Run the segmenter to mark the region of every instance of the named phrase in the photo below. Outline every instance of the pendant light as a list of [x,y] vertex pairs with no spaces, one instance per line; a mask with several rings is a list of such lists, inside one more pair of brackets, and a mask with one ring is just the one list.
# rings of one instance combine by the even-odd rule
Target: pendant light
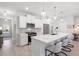
[[60,21],[62,22],[63,20],[61,17]]
[[41,13],[41,16],[45,17],[46,15],[46,13],[44,7],[44,2],[43,5],[43,9]]
[[29,7],[27,5],[26,10],[29,10]]
[[46,13],[43,8],[43,11],[41,13],[42,16],[46,16]]
[[59,12],[61,13],[61,16],[60,20],[62,23],[63,19],[63,11]]
[[54,7],[54,11],[55,13],[53,18],[56,20],[57,18],[56,11],[56,7]]

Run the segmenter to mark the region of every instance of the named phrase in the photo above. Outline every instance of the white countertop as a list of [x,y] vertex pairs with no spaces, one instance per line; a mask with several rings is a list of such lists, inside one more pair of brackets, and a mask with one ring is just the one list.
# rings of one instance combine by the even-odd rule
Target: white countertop
[[52,35],[48,34],[44,35],[40,35],[32,37],[32,39],[35,39],[45,43],[50,43],[56,40],[62,39],[61,38],[69,35],[69,33],[59,33],[56,35]]

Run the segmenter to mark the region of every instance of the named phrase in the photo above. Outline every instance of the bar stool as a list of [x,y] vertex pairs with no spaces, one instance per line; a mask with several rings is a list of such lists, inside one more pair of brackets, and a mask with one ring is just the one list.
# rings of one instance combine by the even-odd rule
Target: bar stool
[[62,41],[62,46],[63,48],[61,49],[67,52],[71,52],[71,50],[68,46],[68,44],[69,40],[66,38],[65,37]]
[[73,48],[74,47],[73,42],[74,36],[72,34],[69,36],[68,37],[69,40],[68,41],[68,47]]
[[[52,55],[57,56],[61,56],[59,54],[61,53],[66,56],[68,55],[62,51],[62,42],[56,42],[52,47],[50,50],[49,47],[45,49],[45,55],[47,56],[51,56]],[[51,52],[50,53],[47,55],[47,52]]]

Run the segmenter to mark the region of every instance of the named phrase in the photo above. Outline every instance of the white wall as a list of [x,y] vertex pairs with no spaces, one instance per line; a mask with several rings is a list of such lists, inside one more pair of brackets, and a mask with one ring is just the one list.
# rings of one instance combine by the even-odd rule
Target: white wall
[[74,16],[74,25],[75,25],[74,29],[74,33],[79,33],[79,16],[77,15],[78,16]]
[[74,16],[74,21],[75,23],[73,24],[78,25],[79,25],[79,16]]
[[[72,32],[73,25],[74,23],[73,16],[66,16],[68,17],[63,17],[63,21],[60,21],[60,18],[56,19],[57,20],[52,19],[51,24],[52,28],[51,29],[53,28],[53,31],[55,27],[58,27],[58,32]],[[52,32],[52,31],[51,30],[51,32]]]
[[73,20],[73,16],[66,16],[68,17],[64,17],[63,19],[64,20],[59,22],[59,26],[60,30],[58,31],[62,32],[60,31],[65,32],[72,32],[74,21]]

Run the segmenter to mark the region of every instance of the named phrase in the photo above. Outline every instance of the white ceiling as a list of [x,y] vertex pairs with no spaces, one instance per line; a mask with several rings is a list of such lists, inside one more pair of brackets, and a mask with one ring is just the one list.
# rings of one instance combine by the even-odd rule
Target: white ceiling
[[[36,15],[40,15],[42,10],[43,10],[43,6],[45,10],[47,14],[47,15],[52,17],[55,13],[54,10],[55,12],[54,7],[58,8],[57,9],[56,12],[59,17],[60,14],[61,16],[60,11],[63,11],[63,15],[66,16],[72,16],[79,15],[79,2],[0,2],[0,9],[7,9],[12,11],[13,12],[15,13],[13,14],[20,13],[27,13],[25,12]],[[29,8],[29,9],[27,12],[25,8],[26,8],[27,5]]]

